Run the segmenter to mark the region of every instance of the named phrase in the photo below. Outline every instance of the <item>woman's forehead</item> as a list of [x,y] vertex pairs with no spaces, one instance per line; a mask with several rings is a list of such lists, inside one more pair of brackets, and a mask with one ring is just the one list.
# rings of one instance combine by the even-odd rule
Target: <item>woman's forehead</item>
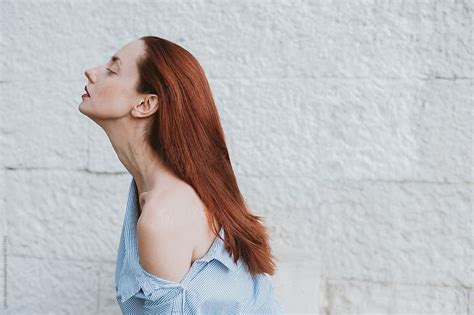
[[143,54],[144,50],[144,44],[142,40],[136,40],[127,44],[114,54],[114,56],[119,58],[123,66],[126,63],[130,63],[130,61],[136,60],[139,56]]

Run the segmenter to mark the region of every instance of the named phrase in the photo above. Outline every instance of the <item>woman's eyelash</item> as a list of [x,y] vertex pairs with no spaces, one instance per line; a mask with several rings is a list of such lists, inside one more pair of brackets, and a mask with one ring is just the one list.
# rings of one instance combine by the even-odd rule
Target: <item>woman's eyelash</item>
[[114,72],[107,68],[105,69],[111,73],[115,73]]

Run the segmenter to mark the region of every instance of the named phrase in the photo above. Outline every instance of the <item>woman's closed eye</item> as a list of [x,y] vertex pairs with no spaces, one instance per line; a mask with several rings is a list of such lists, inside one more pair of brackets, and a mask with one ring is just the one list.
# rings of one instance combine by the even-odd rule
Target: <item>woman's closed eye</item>
[[116,73],[112,71],[108,68],[105,69],[110,73],[111,73],[115,74]]

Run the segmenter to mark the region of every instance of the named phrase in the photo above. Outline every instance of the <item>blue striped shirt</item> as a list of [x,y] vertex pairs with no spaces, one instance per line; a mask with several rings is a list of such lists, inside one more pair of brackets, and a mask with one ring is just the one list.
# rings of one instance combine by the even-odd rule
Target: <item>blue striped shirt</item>
[[[123,314],[238,314],[242,313],[259,314],[283,314],[283,310],[274,293],[271,277],[265,273],[257,274],[253,280],[244,262],[240,258],[235,264],[225,248],[222,240],[216,237],[205,255],[193,262],[190,268],[179,283],[161,278],[145,271],[139,262],[136,233],[136,224],[138,217],[138,203],[136,183],[132,177],[118,251],[115,274],[116,298]],[[224,231],[221,227],[220,234],[224,239]]]

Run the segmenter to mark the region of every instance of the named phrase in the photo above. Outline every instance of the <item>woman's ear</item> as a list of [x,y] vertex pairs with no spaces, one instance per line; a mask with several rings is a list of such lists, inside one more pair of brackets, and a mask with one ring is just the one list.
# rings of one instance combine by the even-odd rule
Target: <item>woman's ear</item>
[[148,105],[153,112],[154,112],[158,109],[159,105],[159,101],[157,95],[153,94],[149,96],[147,100],[148,101]]
[[132,110],[132,115],[136,117],[141,117],[139,118],[147,117],[152,115],[158,110],[159,104],[158,98],[155,94],[151,94],[146,97],[141,99],[139,105],[135,105]]

